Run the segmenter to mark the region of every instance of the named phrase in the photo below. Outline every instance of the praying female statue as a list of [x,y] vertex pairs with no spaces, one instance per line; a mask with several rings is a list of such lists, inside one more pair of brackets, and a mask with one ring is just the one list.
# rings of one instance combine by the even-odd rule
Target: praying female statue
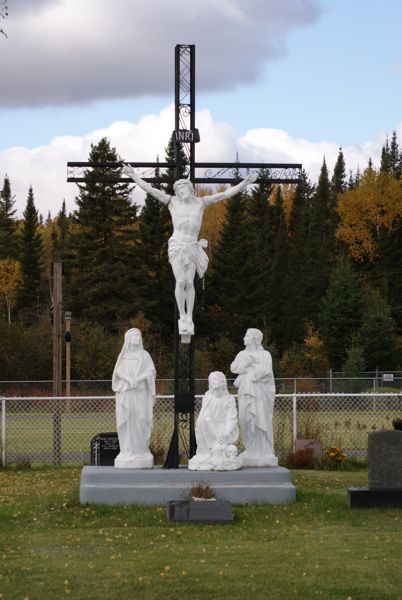
[[116,395],[116,418],[120,452],[115,460],[115,468],[153,468],[154,459],[149,448],[153,422],[153,408],[155,397],[155,381],[156,373],[153,361],[148,352],[143,349],[141,331],[134,328],[126,332],[123,347],[118,358],[113,372],[112,383],[112,388]]
[[197,452],[189,461],[188,470],[237,470],[243,465],[237,454],[237,449],[235,445],[239,436],[236,402],[234,396],[229,394],[225,375],[221,372],[212,372],[208,377],[209,388],[202,400],[202,406],[195,427],[195,431],[197,446]]

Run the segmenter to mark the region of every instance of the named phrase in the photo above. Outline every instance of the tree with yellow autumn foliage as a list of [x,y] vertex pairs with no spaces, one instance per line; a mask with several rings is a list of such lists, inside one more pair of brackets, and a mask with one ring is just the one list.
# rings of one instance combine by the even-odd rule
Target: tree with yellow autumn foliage
[[340,195],[338,203],[338,210],[340,217],[340,223],[337,230],[337,237],[347,245],[351,257],[363,272],[373,287],[379,290],[381,294],[391,306],[392,316],[396,322],[398,334],[402,334],[402,191],[401,182],[391,173],[384,170],[377,171],[370,166],[363,174],[355,188]]
[[9,325],[11,322],[11,309],[15,301],[16,294],[22,283],[22,273],[21,264],[19,261],[9,258],[0,260],[0,293],[3,297],[6,303]]
[[347,244],[351,257],[357,261],[361,261],[365,258],[372,260],[379,256],[382,237],[388,234],[400,227],[402,215],[402,188],[400,182],[388,173],[378,171],[369,167],[363,174],[357,187],[340,195],[338,201],[338,212],[341,220],[336,233],[337,238]]
[[302,344],[295,343],[286,351],[285,351],[279,364],[279,369],[281,377],[315,377],[319,376],[326,377],[329,368],[329,364],[325,354],[324,344],[318,331],[309,320],[306,324],[306,333]]

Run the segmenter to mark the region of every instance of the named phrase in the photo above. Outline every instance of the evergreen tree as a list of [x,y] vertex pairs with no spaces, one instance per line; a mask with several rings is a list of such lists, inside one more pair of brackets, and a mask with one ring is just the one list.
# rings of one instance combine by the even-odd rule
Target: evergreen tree
[[[85,170],[85,183],[79,186],[79,194],[76,201],[78,207],[73,216],[74,224],[69,236],[70,246],[70,254],[67,260],[67,271],[70,306],[76,315],[89,321],[96,322],[111,330],[115,330],[137,314],[142,309],[137,244],[137,224],[136,207],[130,203],[130,187],[125,183],[119,182],[122,167],[109,167],[102,170],[96,167],[91,167]],[[118,162],[117,152],[106,138],[102,138],[98,144],[90,146],[89,162],[95,163]]]
[[[231,197],[227,204],[227,220],[223,227],[220,239],[214,252],[212,261],[206,275],[206,298],[210,320],[209,331],[215,335],[217,328],[221,331],[226,331],[231,340],[239,343],[243,336],[245,327],[250,325],[244,315],[247,315],[248,305],[248,290],[249,264],[247,260],[250,250],[250,242],[251,235],[247,225],[246,201],[244,192]],[[238,178],[234,183],[238,182]]]
[[387,134],[385,143],[382,148],[381,157],[381,161],[380,170],[381,172],[390,173],[391,171],[390,149],[388,136]]
[[349,262],[344,259],[339,259],[330,279],[327,291],[321,303],[321,308],[319,314],[319,320],[320,330],[330,364],[333,369],[339,370],[344,363],[347,349],[351,346],[352,337],[360,328],[362,324],[364,301],[364,295],[360,278],[353,270]]
[[26,316],[36,313],[41,301],[41,285],[43,245],[42,238],[39,228],[38,212],[35,206],[32,186],[30,186],[28,194],[26,207],[23,214],[24,219],[23,224],[21,251],[21,261],[23,282],[18,297],[18,307],[23,310]]
[[286,332],[287,328],[286,315],[286,305],[288,294],[287,286],[288,280],[288,235],[283,206],[283,196],[281,186],[276,189],[275,207],[277,215],[277,221],[275,241],[270,277],[270,290],[268,290],[268,315],[269,323],[272,333],[272,338],[280,353],[284,351],[287,338]]
[[391,308],[377,290],[369,290],[366,301],[366,305],[363,316],[363,323],[359,332],[366,365],[369,370],[373,371],[377,369],[384,370],[389,370],[395,368],[396,364],[396,356],[397,340],[395,322],[391,315]]
[[344,156],[341,148],[340,147],[337,160],[334,169],[333,176],[331,182],[331,189],[333,194],[336,200],[337,194],[342,193],[346,190],[347,186],[346,179],[346,170]]
[[[347,349],[346,354],[346,359],[342,369],[347,377],[354,378],[360,377],[361,373],[365,370],[366,367],[364,355],[364,351],[359,343],[360,340],[357,338],[353,338],[351,344],[351,346]],[[354,388],[353,382],[350,382],[350,385],[346,386],[349,389],[346,391],[355,391]]]
[[249,270],[247,278],[242,284],[247,287],[248,300],[246,318],[257,327],[265,332],[270,325],[267,321],[271,280],[271,273],[277,227],[276,216],[277,208],[270,203],[270,198],[272,191],[272,185],[271,180],[266,170],[260,170],[258,185],[253,187],[247,203],[247,221],[249,232],[250,246],[248,255],[243,258],[249,263]]
[[287,349],[294,342],[300,343],[304,337],[306,320],[309,309],[306,303],[307,298],[304,292],[305,283],[308,278],[306,271],[307,249],[306,241],[309,236],[309,214],[312,195],[314,191],[307,174],[303,169],[300,181],[297,185],[295,192],[289,221],[288,256],[287,285],[287,296],[285,300],[286,320],[287,324],[284,333],[284,344]]
[[[168,240],[172,232],[171,220],[168,208],[149,194],[147,194],[144,206],[141,212],[139,222],[139,259],[143,270],[145,307],[144,314],[151,323],[154,330],[161,333],[165,339],[173,332],[173,308],[174,286],[173,276],[168,259]],[[159,177],[159,169],[155,169],[155,177]]]
[[335,234],[340,221],[340,218],[336,210],[339,195],[347,191],[346,172],[344,156],[341,148],[340,147],[338,156],[331,181],[331,187],[332,199],[329,213],[328,234],[329,238],[332,238],[333,242],[330,252],[334,254],[347,254],[347,250],[346,246],[337,240]]
[[306,315],[307,319],[316,322],[317,316],[317,308],[327,287],[330,272],[334,262],[335,233],[334,228],[334,210],[327,166],[324,158],[317,186],[312,197],[309,209],[305,257],[305,274],[302,292],[304,296]]
[[354,175],[352,170],[349,171],[349,176],[347,188],[349,190],[351,190],[355,188],[355,182]]
[[168,167],[166,174],[162,178],[164,190],[167,194],[174,195],[174,188],[173,186],[176,180],[187,177],[186,172],[188,160],[181,144],[178,144],[177,150],[179,167],[178,166],[177,172],[174,167],[175,155],[175,143],[172,136],[170,139],[166,148],[166,162],[173,166]]
[[339,391],[353,393],[357,393],[361,391],[360,383],[358,379],[365,370],[366,366],[363,349],[360,343],[360,339],[358,335],[352,336],[352,338],[350,347],[346,350],[346,358],[344,363],[342,369],[346,378],[341,384]]
[[52,253],[53,260],[64,262],[67,252],[69,225],[69,218],[67,214],[65,200],[63,200],[62,206],[57,217],[57,223],[53,222],[51,231]]
[[17,234],[17,222],[15,217],[16,211],[14,208],[15,200],[15,196],[12,195],[10,181],[6,174],[4,181],[3,188],[0,193],[0,260],[7,258],[11,258],[15,260],[19,258],[19,240]]
[[401,170],[402,166],[401,161],[401,157],[399,152],[399,148],[398,144],[396,131],[394,131],[391,139],[391,143],[389,149],[389,170],[390,174],[394,176],[396,179],[400,179],[401,175]]

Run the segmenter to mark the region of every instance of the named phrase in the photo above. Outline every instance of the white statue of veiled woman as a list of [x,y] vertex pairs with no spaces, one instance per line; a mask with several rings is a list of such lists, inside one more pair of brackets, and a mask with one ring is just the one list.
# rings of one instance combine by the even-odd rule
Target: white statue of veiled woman
[[147,351],[143,350],[141,331],[134,328],[126,332],[123,347],[118,358],[113,372],[112,383],[112,388],[116,395],[116,418],[120,452],[115,460],[115,467],[122,468],[152,468],[154,460],[149,448],[153,422],[153,408],[155,396],[155,379],[156,373],[153,361]]
[[238,374],[234,384],[238,389],[239,423],[245,451],[240,455],[244,466],[257,467],[279,465],[273,449],[273,428],[272,424],[275,393],[275,384],[272,367],[272,359],[270,353],[263,348],[262,344],[263,334],[257,329],[248,329],[244,338],[245,349],[238,353],[230,368],[232,373]]
[[202,400],[202,406],[195,427],[197,450],[196,455],[189,459],[188,470],[235,470],[241,468],[242,464],[237,454],[236,442],[239,436],[236,402],[234,396],[229,394],[225,375],[220,372],[212,372],[208,377],[209,388]]

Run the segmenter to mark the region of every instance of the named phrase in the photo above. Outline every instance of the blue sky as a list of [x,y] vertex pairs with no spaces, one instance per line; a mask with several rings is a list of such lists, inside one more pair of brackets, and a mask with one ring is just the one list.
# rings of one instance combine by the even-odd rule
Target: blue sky
[[[7,171],[21,208],[29,185],[33,184],[37,204],[42,212],[56,211],[64,196],[73,209],[75,186],[65,184],[65,160],[87,160],[89,144],[108,134],[122,156],[136,160],[153,160],[163,149],[174,123],[167,107],[173,102],[173,56],[175,43],[196,43],[197,56],[197,110],[202,111],[198,123],[203,141],[202,156],[231,161],[239,150],[242,159],[273,161],[279,159],[303,162],[314,180],[325,153],[330,168],[341,145],[344,149],[349,169],[364,168],[369,155],[377,163],[385,135],[396,129],[402,143],[402,2],[398,0],[220,0],[121,0],[111,3],[104,0],[36,0],[9,0],[9,19],[4,22],[9,38],[0,40],[0,133],[0,182]],[[161,137],[155,144],[144,144],[150,120],[152,132],[161,131]]]

